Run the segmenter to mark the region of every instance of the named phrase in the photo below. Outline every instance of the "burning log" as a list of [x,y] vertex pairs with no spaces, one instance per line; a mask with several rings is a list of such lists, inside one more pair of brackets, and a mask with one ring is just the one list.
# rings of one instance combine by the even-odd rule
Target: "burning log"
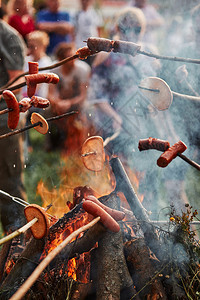
[[11,245],[11,243],[13,242],[9,241],[8,242],[4,244],[1,250],[0,255],[0,283],[2,282],[4,270],[6,262],[8,255]]
[[[96,300],[105,299],[120,299],[120,291],[125,290],[129,290],[129,299],[135,295],[135,290],[133,286],[133,283],[128,270],[123,251],[123,244],[122,235],[121,231],[114,233],[107,231],[99,241],[98,246],[96,250],[96,266],[97,270],[96,285]],[[119,199],[115,193],[111,193],[110,195],[98,199],[102,202],[106,203],[106,205],[112,208],[116,209],[119,204]]]
[[137,196],[122,164],[119,158],[115,157],[110,160],[110,163],[111,167],[116,179],[116,186],[115,191],[118,192],[122,192],[126,198],[133,213],[138,221],[141,221],[141,228],[144,234],[145,240],[147,244],[151,249],[155,255],[159,258],[161,254],[160,251],[160,244],[159,239],[154,227],[151,223],[146,211],[142,204],[139,200]]
[[24,278],[27,278],[33,271],[36,267],[38,263],[40,257],[45,245],[45,238],[38,240],[32,238],[25,248],[20,257],[15,264],[12,269],[3,282],[0,288],[0,299],[3,300],[9,299],[18,289],[24,280]]
[[93,220],[89,223],[87,225],[83,226],[75,231],[69,236],[58,246],[47,255],[46,257],[38,266],[33,272],[30,277],[26,280],[16,293],[9,299],[11,300],[19,300],[26,294],[29,289],[34,283],[40,275],[41,273],[49,264],[55,257],[71,240],[77,236],[82,232],[86,230],[90,227],[92,226],[100,220],[100,217],[97,217],[97,218]]

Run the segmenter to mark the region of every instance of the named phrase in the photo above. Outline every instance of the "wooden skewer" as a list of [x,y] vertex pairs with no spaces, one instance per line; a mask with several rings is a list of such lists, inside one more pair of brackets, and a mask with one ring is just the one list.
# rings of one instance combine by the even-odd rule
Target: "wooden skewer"
[[8,235],[1,239],[0,240],[0,245],[1,245],[14,238],[18,236],[26,231],[34,224],[39,220],[36,218],[35,218],[33,219],[25,225],[24,226],[20,228]]
[[7,108],[5,109],[0,111],[0,115],[6,114],[7,113],[11,111],[13,111],[13,109],[11,108]]
[[180,153],[178,153],[177,156],[178,156],[186,162],[195,168],[199,171],[200,171],[200,165],[194,161],[190,159],[184,155]]
[[[103,143],[103,147],[105,147],[109,144],[108,143],[117,138],[120,133],[120,130],[116,130],[118,131],[114,132],[114,134],[106,138],[104,142]],[[91,155],[97,155],[97,152],[95,151],[90,151],[92,152],[88,152],[81,155],[83,157],[85,157]]]
[[185,62],[189,63],[200,64],[200,59],[195,59],[179,57],[169,56],[158,55],[150,52],[140,50],[136,51],[140,54],[151,57],[159,59],[174,61]]
[[28,278],[18,290],[10,299],[11,300],[20,300],[27,292],[35,282],[42,272],[49,264],[61,251],[70,241],[79,235],[79,234],[95,225],[100,219],[100,217],[96,217],[96,218],[86,225],[83,226],[76,230],[71,234],[60,244],[47,255],[42,261]]
[[[20,129],[18,129],[14,131],[12,131],[8,133],[4,134],[0,136],[0,139],[2,139],[18,134],[35,127],[38,126],[42,126],[42,123],[41,122],[37,122],[37,123],[32,124]],[[50,121],[57,120],[66,116],[73,114],[78,113],[78,111],[70,111],[72,112],[68,112],[58,116],[53,117],[46,119],[46,121]]]

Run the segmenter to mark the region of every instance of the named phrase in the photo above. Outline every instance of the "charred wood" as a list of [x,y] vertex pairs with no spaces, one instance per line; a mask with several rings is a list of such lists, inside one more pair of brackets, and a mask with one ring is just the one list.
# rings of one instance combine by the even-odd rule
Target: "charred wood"
[[[117,233],[113,233],[106,231],[104,235],[100,240],[96,251],[97,259],[97,263],[96,294],[96,300],[105,299],[111,299],[115,300],[120,299],[120,291],[126,288],[132,291],[131,297],[134,295],[135,291],[133,287],[133,283],[127,267],[123,251],[123,243],[121,231]],[[108,196],[100,198],[106,205],[112,208],[117,209],[119,206],[119,199],[114,192]]]
[[83,236],[67,245],[63,251],[61,251],[59,255],[51,262],[50,267],[51,269],[55,267],[58,263],[60,261],[77,257],[82,253],[90,251],[95,245],[98,240],[104,235],[107,230],[102,224],[98,222],[98,223],[85,232]]
[[[151,261],[149,248],[147,247],[143,238],[139,238],[126,243],[125,242],[124,249],[126,258],[130,273],[137,291],[142,299],[167,299],[167,297],[164,288],[158,275],[159,275],[157,271],[153,265]],[[157,272],[157,277],[156,275]]]
[[12,269],[3,282],[0,288],[0,299],[4,300],[8,299],[16,292],[23,282],[33,271],[37,265],[40,257],[45,245],[45,239],[37,240],[33,238],[32,238],[25,248],[21,255]]
[[13,241],[9,241],[5,243],[2,247],[0,254],[0,283],[2,282],[4,273],[4,270],[7,259],[10,249],[12,242]]
[[125,170],[119,158],[115,157],[110,160],[110,163],[111,167],[116,179],[116,186],[115,191],[118,192],[122,192],[126,198],[131,209],[137,220],[141,222],[140,226],[142,230],[147,244],[158,258],[159,258],[163,255],[161,251],[161,244],[159,240],[159,238],[154,226],[151,223],[146,210],[138,198],[131,183]]

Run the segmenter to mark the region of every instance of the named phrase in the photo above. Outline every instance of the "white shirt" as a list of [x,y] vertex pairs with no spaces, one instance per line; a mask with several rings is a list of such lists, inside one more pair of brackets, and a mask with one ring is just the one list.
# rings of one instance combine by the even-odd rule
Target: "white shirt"
[[86,41],[89,37],[97,37],[99,36],[98,31],[98,27],[102,27],[103,25],[103,20],[100,14],[98,14],[96,10],[91,7],[86,11],[79,11],[75,17],[75,21],[76,35],[75,40],[77,49],[86,46],[86,45],[87,44],[82,41]]

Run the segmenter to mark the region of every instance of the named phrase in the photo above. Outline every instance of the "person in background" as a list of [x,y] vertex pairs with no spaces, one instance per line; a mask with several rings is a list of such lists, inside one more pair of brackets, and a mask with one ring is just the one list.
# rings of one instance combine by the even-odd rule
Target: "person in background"
[[[0,190],[10,194],[13,196],[25,199],[25,191],[23,183],[23,167],[24,163],[23,158],[23,140],[22,135],[16,135],[9,138],[0,140]],[[2,87],[10,80],[19,75],[23,72],[25,49],[25,45],[22,39],[15,29],[13,28],[0,18],[0,75],[0,87]],[[21,226],[25,223],[24,212],[24,207],[15,203],[10,198],[10,201],[0,195],[0,211],[3,230],[6,232],[13,230]],[[0,135],[10,131],[7,126],[7,115],[2,115],[0,118]],[[0,110],[7,108],[6,102],[4,100],[1,96],[0,106]],[[20,91],[15,89],[14,93],[20,100]],[[21,119],[19,123],[19,127],[23,126],[23,120]]]
[[[155,76],[159,67],[158,61],[154,59],[138,55],[134,57],[129,55],[111,52],[100,52],[97,55],[92,66],[92,74],[89,87],[88,96],[88,105],[95,108],[94,112],[97,112],[97,118],[93,116],[94,120],[99,121],[99,126],[97,122],[97,130],[101,128],[102,133],[105,138],[117,130],[122,130],[121,134],[114,144],[114,148],[118,145],[120,149],[115,149],[117,152],[122,150],[127,158],[135,151],[131,138],[132,134],[138,136],[139,131],[142,134],[143,127],[142,122],[133,124],[128,121],[128,115],[135,112],[144,119],[146,113],[147,113],[146,118],[148,118],[150,114],[146,111],[143,112],[139,102],[136,110],[138,97],[142,97],[138,93],[139,91],[137,87],[142,78],[149,76]],[[114,39],[126,41],[130,41],[142,45],[142,49],[147,49],[145,45],[140,42],[145,31],[145,18],[143,13],[139,8],[131,7],[127,7],[120,11],[116,18],[115,24],[117,35]],[[125,140],[128,146],[124,148]]]
[[7,10],[9,15],[8,19],[8,23],[20,33],[26,42],[26,36],[35,29],[35,22],[33,17],[33,13],[34,9],[33,10],[32,0],[10,0],[7,5]]
[[[74,19],[75,31],[75,38],[76,48],[78,49],[85,46],[85,41],[90,37],[99,37],[100,35],[101,28],[103,27],[103,20],[101,15],[94,9],[93,4],[94,0],[80,0],[81,8],[81,10],[77,12]],[[91,65],[93,57],[88,57],[85,61],[89,63]]]
[[[96,128],[96,133],[93,135],[101,135],[104,140],[108,137],[118,133],[118,135],[106,148],[108,153],[116,155],[120,158],[128,172],[134,173],[139,182],[139,189],[135,184],[135,180],[132,182],[138,193],[144,196],[143,202],[145,207],[153,212],[152,218],[156,218],[160,208],[163,204],[159,198],[159,194],[164,178],[161,184],[159,172],[162,170],[155,164],[158,158],[156,151],[149,153],[146,151],[139,152],[138,147],[139,140],[153,137],[164,139],[170,135],[173,135],[170,140],[177,142],[175,134],[171,129],[167,122],[171,125],[170,115],[168,111],[163,112],[156,109],[151,103],[151,101],[144,97],[138,86],[143,78],[150,77],[156,77],[161,67],[159,61],[149,57],[140,55],[132,56],[119,53],[109,52],[100,52],[97,55],[92,66],[92,72],[88,94],[88,112],[92,120],[95,120]],[[149,52],[149,44],[142,43],[145,30],[145,17],[141,9],[134,7],[127,7],[121,10],[116,18],[116,27],[117,35],[114,39],[132,42],[141,45],[141,49]],[[168,128],[170,132],[165,132],[164,128]],[[169,205],[167,201],[164,206]],[[168,166],[171,172],[172,167]]]
[[[47,33],[43,31],[35,30],[27,35],[27,45],[28,49],[27,54],[25,58],[25,62],[24,71],[28,71],[28,62],[32,61],[33,62],[38,62],[38,64],[39,68],[46,67],[52,64],[52,59],[46,54],[46,50],[49,43],[49,37]],[[35,95],[40,97],[47,98],[48,94],[48,85],[47,83],[43,83],[38,85],[36,90]],[[31,124],[30,123],[30,117],[33,112],[37,112],[42,113],[41,109],[31,107],[28,112],[27,115],[27,125]],[[26,131],[26,138],[27,146],[26,150],[28,150],[28,152],[32,152],[31,142],[29,136],[29,131]],[[23,89],[23,97],[27,97],[27,89],[25,86]],[[25,152],[27,157],[28,155],[29,154]],[[42,73],[41,70],[40,73]]]
[[131,6],[134,6],[141,9],[143,12],[145,16],[146,20],[146,29],[145,33],[143,37],[143,41],[147,43],[153,44],[156,46],[158,46],[157,39],[157,31],[163,24],[164,26],[164,20],[162,16],[161,16],[153,5],[148,3],[148,0],[134,0],[130,2]]
[[[66,118],[57,121],[50,129],[51,133],[47,135],[49,142],[50,150],[55,149],[56,147],[68,153],[73,153],[78,150],[79,150],[87,136],[87,124],[85,114],[83,110],[86,97],[88,82],[89,84],[90,69],[89,65],[83,61],[79,60],[74,60],[62,65],[53,71],[59,76],[60,79],[58,85],[49,85],[49,99],[51,103],[51,112],[55,115],[62,114],[71,111],[78,111],[78,114],[74,114]],[[75,45],[72,43],[60,43],[56,49],[56,56],[59,62],[66,57],[72,56],[75,50]]]
[[[47,33],[43,31],[37,30],[35,30],[27,35],[27,47],[28,49],[27,54],[25,58],[25,62],[24,71],[28,71],[28,62],[30,61],[34,62],[38,62],[38,64],[39,68],[46,67],[52,64],[52,59],[46,54],[46,50],[49,44],[49,37]],[[48,92],[48,84],[45,83],[37,85],[37,89],[35,95],[45,98],[47,98]],[[25,93],[24,96],[28,96]],[[26,92],[26,89],[23,90]]]
[[70,22],[70,16],[68,12],[60,10],[60,0],[46,0],[46,8],[39,11],[36,18],[37,29],[44,31],[49,34],[50,40],[49,46],[47,48],[47,54],[52,55],[53,55],[54,50],[57,45],[62,42],[69,42],[73,40],[74,36],[73,31],[74,31],[74,27],[73,26]]

